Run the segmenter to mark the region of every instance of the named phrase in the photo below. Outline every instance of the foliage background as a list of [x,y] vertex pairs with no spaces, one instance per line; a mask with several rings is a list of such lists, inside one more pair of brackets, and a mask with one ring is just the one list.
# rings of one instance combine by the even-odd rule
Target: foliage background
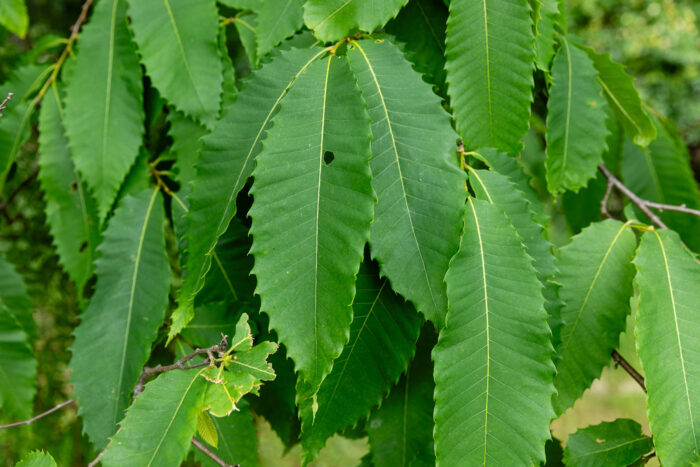
[[[690,148],[696,179],[700,178],[700,84],[700,3],[694,0],[566,0],[570,31],[600,52],[610,52],[614,59],[626,65],[629,72],[637,78],[636,83],[643,99],[658,111],[676,122]],[[3,200],[13,199],[9,204],[0,203],[0,250],[15,264],[26,281],[32,298],[39,335],[36,350],[39,366],[35,412],[41,412],[71,397],[72,391],[68,384],[69,374],[66,364],[70,358],[68,348],[72,341],[71,331],[77,323],[78,307],[75,288],[59,268],[45,222],[43,204],[37,180],[37,144],[35,133],[29,143],[25,145],[4,189]],[[53,61],[80,10],[83,0],[29,0],[30,29],[26,39],[19,39],[0,27],[0,82],[4,81],[12,70],[24,63]],[[553,424],[553,432],[564,441],[577,428],[620,417],[627,417],[640,421],[648,434],[643,392],[626,375],[610,367],[577,404]],[[91,459],[90,445],[82,439],[80,424],[72,407],[24,428],[0,431],[0,458],[12,463],[22,452],[48,445],[59,464],[84,465]],[[367,449],[366,441],[336,437],[328,445],[314,465],[356,465]],[[259,420],[261,465],[296,465],[300,464],[298,448],[286,453],[281,442],[263,421]],[[571,233],[563,221],[553,222],[550,237],[557,243],[564,243]],[[621,351],[637,368],[633,339],[629,330],[622,340]],[[532,135],[525,147],[530,159],[536,161],[545,158],[536,137]],[[238,62],[238,77],[244,76],[247,64]]]

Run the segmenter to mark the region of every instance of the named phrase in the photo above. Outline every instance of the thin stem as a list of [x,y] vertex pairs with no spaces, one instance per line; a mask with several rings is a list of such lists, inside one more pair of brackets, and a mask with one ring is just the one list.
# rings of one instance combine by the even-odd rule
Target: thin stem
[[[0,104],[0,112],[4,110],[5,110],[7,103],[12,99],[13,95],[12,91],[11,93],[10,91],[7,96]],[[2,117],[2,113],[0,113],[0,117]]]
[[203,453],[212,459],[217,464],[222,467],[240,467],[237,463],[235,466],[226,462],[205,446],[205,445],[195,438],[192,438],[191,443],[198,449]]
[[61,403],[46,411],[27,420],[26,420],[5,425],[0,425],[0,430],[24,425],[28,425],[34,422],[73,403],[75,400],[69,400]]
[[647,206],[652,208],[657,209],[662,212],[665,210],[685,213],[700,217],[700,210],[693,209],[687,208],[685,204],[677,205],[671,205],[653,202],[651,201],[645,201]]
[[646,388],[645,384],[644,377],[638,372],[614,349],[611,353],[612,358],[615,362],[615,367],[620,366],[639,384],[642,389],[646,392]]

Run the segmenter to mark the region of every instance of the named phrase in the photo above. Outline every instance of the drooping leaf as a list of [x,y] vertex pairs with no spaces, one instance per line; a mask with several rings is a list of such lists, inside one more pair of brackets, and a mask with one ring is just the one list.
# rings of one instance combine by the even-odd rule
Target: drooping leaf
[[190,184],[194,179],[196,175],[196,170],[195,165],[198,159],[200,148],[200,138],[209,133],[206,127],[189,118],[180,112],[173,111],[168,114],[168,120],[170,127],[167,134],[173,139],[173,144],[171,150],[175,157],[176,161],[174,165],[177,172],[177,181],[180,183],[181,189],[187,192],[191,189]]
[[34,102],[27,98],[43,80],[52,69],[44,66],[30,65],[19,68],[11,75],[9,79],[0,86],[0,99],[4,100],[9,93],[13,93],[13,97],[7,104],[6,109],[2,111],[2,123],[0,127],[0,195],[2,194],[6,178],[22,146],[29,135],[29,126],[30,118],[35,107]]
[[[695,209],[700,209],[700,193],[692,171],[687,148],[669,122],[655,118],[658,132],[658,136],[645,150],[627,140],[624,145],[621,169],[622,178],[626,186],[642,198],[655,202],[685,206]],[[700,251],[700,218],[688,214],[669,211],[658,212],[661,219],[671,228],[679,232],[684,242],[695,251]],[[638,218],[647,219],[644,215],[638,212]]]
[[634,86],[634,78],[626,72],[624,66],[612,60],[609,54],[599,54],[594,49],[578,44],[574,44],[585,51],[593,62],[598,74],[598,79],[609,104],[614,111],[628,137],[641,146],[646,146],[656,138],[657,132],[656,127],[643,107],[640,97]]
[[402,9],[397,17],[386,25],[386,31],[396,37],[397,41],[403,44],[403,52],[412,63],[415,69],[422,73],[428,81],[438,86],[443,94],[445,86],[445,58],[445,33],[448,10],[442,3],[429,0],[412,0]]
[[82,317],[82,323],[76,328],[71,361],[72,379],[85,431],[98,449],[104,447],[129,403],[132,390],[150,353],[151,345],[163,320],[168,301],[170,275],[163,234],[164,212],[162,198],[157,190],[145,190],[135,197],[127,196],[122,201],[104,234],[104,239],[98,249],[100,256],[96,264],[97,281],[95,293]]
[[5,259],[4,255],[0,255],[0,305],[3,305],[6,309],[17,321],[23,330],[30,338],[34,337],[36,333],[33,315],[34,310],[28,296],[26,286],[22,278],[16,271],[14,266]]
[[256,35],[257,33],[257,15],[254,13],[250,13],[239,16],[234,23],[234,25],[238,33],[239,38],[248,57],[251,68],[257,66],[258,62]]
[[214,131],[203,139],[201,152],[189,201],[191,208],[188,218],[188,250],[187,270],[178,301],[178,309],[173,313],[170,340],[192,319],[194,298],[204,284],[204,279],[211,265],[211,253],[215,247],[218,239],[226,230],[236,211],[236,198],[252,171],[254,159],[261,150],[263,140],[272,118],[278,110],[280,101],[294,81],[321,53],[316,49],[294,50],[280,54],[277,58],[252,75],[245,83],[235,102],[226,108]]
[[700,381],[697,376],[700,370],[700,342],[697,338],[700,328],[697,306],[700,301],[700,266],[693,255],[681,244],[677,233],[665,230],[653,231],[644,234],[634,262],[637,269],[636,282],[640,293],[636,326],[636,341],[637,351],[646,377],[648,416],[656,452],[662,465],[687,465],[698,460],[700,437]]
[[222,89],[222,67],[217,40],[218,28],[218,15],[215,0],[162,0],[154,1],[128,0],[131,25],[143,64],[155,88],[180,111],[211,128],[218,115]]
[[77,60],[72,68],[66,88],[64,125],[75,165],[92,191],[97,202],[100,221],[104,221],[112,205],[121,184],[137,156],[144,132],[144,123],[142,74],[134,44],[129,31],[126,14],[126,0],[109,0],[98,2],[89,22],[81,32],[78,48]]
[[144,390],[129,409],[126,416],[120,423],[121,429],[112,439],[101,462],[105,467],[140,466],[161,466],[180,465],[189,449],[191,439],[195,433],[197,416],[204,407],[204,400],[209,384],[200,374],[205,370],[175,370],[165,373],[146,385]]
[[202,411],[198,414],[197,421],[197,433],[199,437],[211,446],[218,448],[218,433],[211,417],[207,411]]
[[33,400],[36,390],[35,385],[37,364],[32,349],[28,340],[28,336],[14,316],[10,313],[4,303],[0,303],[0,410],[4,417],[10,416],[20,419],[26,419],[30,417],[33,409]]
[[457,131],[463,139],[467,149],[474,150],[485,147],[492,147],[513,155],[519,153],[522,146],[521,140],[527,131],[532,97],[534,58],[532,22],[528,0],[451,0],[450,13],[447,23],[446,63],[448,90],[456,122]]
[[257,16],[256,36],[257,42],[257,57],[263,57],[283,40],[291,36],[304,25],[302,6],[306,0],[264,0],[256,10]]
[[284,100],[258,156],[252,190],[254,202],[249,212],[255,264],[253,271],[257,278],[256,292],[261,298],[261,309],[270,317],[270,328],[275,330],[295,364],[309,396],[315,394],[348,339],[352,312],[351,304],[355,293],[355,279],[369,233],[374,204],[369,163],[370,149],[370,121],[359,90],[345,59],[331,54],[327,59],[312,63],[297,79]]
[[567,466],[576,467],[594,467],[604,465],[610,467],[625,467],[633,464],[644,455],[650,452],[653,448],[652,440],[641,432],[641,426],[637,422],[627,419],[618,419],[613,422],[606,422],[579,430],[569,437],[564,456],[564,460]]
[[435,386],[432,377],[433,365],[429,355],[434,343],[432,326],[426,326],[417,346],[415,358],[404,375],[400,379],[378,409],[374,410],[369,418],[367,426],[372,464],[378,467],[415,466],[435,466],[435,455],[433,449],[433,411],[434,407],[433,396]]
[[8,30],[21,38],[25,37],[29,23],[29,20],[25,0],[0,0],[0,24]]
[[413,303],[426,318],[439,325],[443,323],[447,308],[443,278],[450,259],[457,249],[461,230],[459,224],[465,196],[464,175],[457,167],[453,156],[457,137],[451,128],[449,118],[440,105],[439,100],[392,43],[366,40],[355,43],[348,56],[368,106],[372,124],[372,185],[378,198],[370,236],[371,255],[379,262],[381,274],[389,279],[393,289]]
[[534,0],[536,13],[535,22],[535,47],[536,57],[535,62],[538,69],[548,74],[550,70],[550,64],[555,52],[555,26],[559,22],[560,18],[559,4],[558,0]]
[[632,262],[636,248],[636,238],[628,224],[609,219],[591,225],[573,238],[569,244],[561,249],[558,259],[559,272],[555,280],[560,284],[559,295],[565,304],[561,311],[563,325],[561,329],[561,342],[557,347],[555,386],[558,393],[553,399],[554,408],[559,415],[572,406],[610,361],[610,352],[618,346],[620,333],[625,330],[634,273]]
[[61,264],[71,279],[75,282],[79,297],[82,297],[84,286],[93,273],[97,246],[100,240],[99,225],[96,203],[78,174],[73,163],[64,130],[64,121],[60,97],[57,92],[50,91],[43,101],[39,118],[39,150],[41,155],[39,159],[39,178],[46,205],[46,217]]
[[[210,418],[218,434],[218,447],[212,450],[222,459],[232,465],[238,465],[254,467],[258,466],[258,444],[257,431],[252,413],[246,406],[243,400],[239,405],[240,411],[235,411],[226,417],[220,418],[214,417]],[[203,467],[217,467],[213,460],[194,448],[195,459],[199,461]]]
[[[550,437],[549,424],[554,415],[551,407],[553,367],[550,336],[541,288],[531,261],[507,217],[494,204],[470,198],[465,215],[465,231],[460,249],[452,261],[446,279],[449,302],[447,321],[434,352],[436,389],[435,396],[435,442],[438,462],[448,465],[523,465],[544,461],[544,443]],[[516,378],[518,385],[511,383]]]
[[607,105],[602,96],[601,86],[597,79],[598,75],[591,60],[584,51],[570,44],[566,38],[560,37],[560,47],[552,66],[552,83],[547,104],[546,157],[546,173],[548,190],[554,195],[570,190],[577,191],[595,176],[598,164],[602,163],[602,155],[607,146],[606,139],[608,132],[605,122]]
[[379,403],[407,367],[414,351],[422,320],[413,307],[392,291],[387,279],[379,279],[374,267],[363,263],[357,281],[357,293],[353,306],[353,319],[350,332],[350,339],[334,364],[332,371],[322,384],[317,395],[318,410],[314,416],[310,401],[300,408],[303,434],[302,443],[305,460],[312,460],[323,447],[327,439],[337,431],[353,425]]
[[15,467],[56,467],[57,464],[51,455],[45,452],[41,451],[33,451],[23,458]]
[[304,6],[304,22],[321,41],[328,42],[342,39],[358,28],[362,31],[371,32],[387,23],[390,19],[395,17],[401,8],[406,4],[409,0],[307,0]]

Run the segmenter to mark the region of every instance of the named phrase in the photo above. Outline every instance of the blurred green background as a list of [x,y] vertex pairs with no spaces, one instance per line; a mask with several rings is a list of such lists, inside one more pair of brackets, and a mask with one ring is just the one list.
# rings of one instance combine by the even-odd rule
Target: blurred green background
[[[690,148],[696,176],[700,171],[700,0],[566,0],[568,30],[601,52],[609,52],[614,59],[626,65],[646,102],[660,113],[676,122]],[[67,367],[72,328],[77,324],[79,311],[73,286],[60,271],[44,221],[43,203],[36,178],[37,164],[36,137],[24,147],[1,198],[5,202],[24,182],[28,183],[15,195],[9,207],[0,202],[0,250],[19,270],[27,282],[36,312],[39,334],[36,349],[39,365],[38,391],[34,411],[39,413],[72,396]],[[30,28],[26,39],[18,39],[0,28],[0,83],[21,64],[33,62],[50,63],[61,46],[60,40],[68,36],[70,26],[79,14],[82,0],[29,0]],[[648,434],[644,393],[622,369],[615,369],[610,365],[576,405],[552,424],[553,433],[563,441],[578,428],[626,416],[639,421]],[[49,447],[61,465],[85,465],[94,455],[81,435],[80,421],[76,419],[75,407],[71,407],[24,428],[0,431],[0,465],[12,465],[19,455],[31,449]],[[258,420],[261,464],[265,466],[300,466],[299,447],[286,452],[282,443],[264,420]],[[331,440],[314,466],[358,465],[367,448],[367,439],[351,440],[337,436]],[[620,351],[635,367],[639,368],[633,341],[633,318],[629,319],[628,332],[622,337]],[[552,234],[555,243],[564,243],[571,233],[555,222]]]

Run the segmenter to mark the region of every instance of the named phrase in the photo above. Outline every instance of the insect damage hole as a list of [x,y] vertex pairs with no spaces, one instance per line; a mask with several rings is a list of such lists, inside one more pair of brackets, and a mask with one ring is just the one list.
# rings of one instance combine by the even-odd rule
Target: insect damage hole
[[335,157],[333,152],[331,151],[325,151],[323,157],[324,164],[327,166],[331,164],[333,161]]

